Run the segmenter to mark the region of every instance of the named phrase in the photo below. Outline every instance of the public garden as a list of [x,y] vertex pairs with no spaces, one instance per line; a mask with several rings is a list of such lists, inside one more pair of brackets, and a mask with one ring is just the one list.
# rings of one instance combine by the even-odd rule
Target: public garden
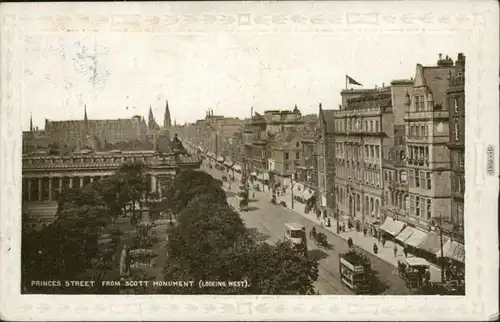
[[[143,163],[138,162],[125,164],[112,176],[86,185],[81,188],[65,190],[59,201],[57,214],[54,222],[40,231],[23,231],[22,252],[22,293],[65,294],[143,294],[147,293],[182,294],[315,294],[313,284],[318,278],[318,261],[300,256],[289,244],[281,242],[272,245],[256,241],[241,219],[239,214],[228,205],[221,181],[204,172],[187,170],[179,172],[173,179],[162,182],[162,196],[149,193],[145,178]],[[231,281],[247,281],[246,287],[205,288],[172,286],[155,288],[151,284],[127,288],[122,286],[125,281],[186,281],[190,280]],[[95,286],[86,288],[79,287],[33,286],[31,280],[93,280]],[[122,280],[120,288],[112,283]]]

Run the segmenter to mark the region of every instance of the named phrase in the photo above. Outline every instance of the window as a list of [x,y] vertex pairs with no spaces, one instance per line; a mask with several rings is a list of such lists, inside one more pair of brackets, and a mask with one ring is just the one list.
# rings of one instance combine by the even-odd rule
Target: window
[[287,152],[285,152],[285,160],[288,160],[289,158],[289,153]]
[[427,199],[427,220],[430,220],[432,215],[432,201],[431,199]]
[[420,187],[419,172],[421,171],[417,170],[415,172],[415,187],[418,188]]
[[370,146],[370,158],[375,158],[374,147],[375,146]]
[[389,179],[392,183],[393,179],[392,172],[389,172]]
[[376,159],[378,160],[380,155],[379,146],[376,146],[375,149],[375,159]]
[[414,187],[414,170],[409,170],[410,176],[410,187]]
[[455,135],[455,140],[458,141],[459,141],[459,125],[456,121],[454,125]]
[[426,181],[425,172],[422,171],[420,178],[420,187],[421,187],[425,189],[426,185]]
[[372,129],[372,121],[370,121],[369,124],[369,132],[370,132],[374,131]]
[[420,96],[415,96],[415,110],[418,111],[419,111],[420,103]]
[[386,181],[388,181],[388,174],[387,169],[384,173],[385,182]]
[[427,183],[427,189],[430,190],[431,190],[432,185],[431,178],[431,173],[429,172],[426,173]]
[[415,213],[415,198],[412,194],[412,196],[410,196],[410,215],[414,215]]
[[289,164],[287,163],[285,163],[285,172],[288,172],[289,170]]
[[418,217],[420,217],[420,197],[417,196],[416,198],[415,209],[415,215]]
[[459,111],[459,102],[457,97],[455,97],[454,100],[454,107],[455,113],[458,113]]
[[300,159],[300,152],[296,152],[296,159]]
[[377,121],[375,121],[375,132],[379,132],[379,122]]
[[360,195],[358,195],[360,194],[356,195],[356,211],[360,211]]
[[459,165],[462,170],[464,167],[464,155],[465,154],[461,153],[459,155]]
[[300,142],[296,142],[296,146],[297,148],[300,147]]

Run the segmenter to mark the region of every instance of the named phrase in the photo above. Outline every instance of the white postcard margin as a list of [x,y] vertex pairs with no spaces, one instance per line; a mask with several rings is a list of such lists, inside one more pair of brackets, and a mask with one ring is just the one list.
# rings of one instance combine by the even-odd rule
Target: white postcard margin
[[[398,2],[242,3],[32,3],[0,5],[1,39],[0,180],[0,256],[1,270],[0,315],[5,320],[168,320],[356,320],[462,320],[494,319],[498,313],[498,221],[499,161],[499,58],[498,5],[492,1],[458,2],[427,2]],[[426,34],[456,32],[469,34],[469,43],[463,43],[467,58],[466,75],[466,184],[465,207],[466,273],[466,297],[427,296],[206,296],[124,295],[116,296],[82,295],[68,296],[20,295],[21,167],[21,131],[22,111],[19,90],[21,79],[19,64],[23,57],[15,57],[19,38],[28,33],[42,35],[46,32],[60,32],[94,32],[99,29],[114,32],[133,32],[188,33],[208,31],[278,33],[282,32],[339,33],[385,33],[420,32]],[[494,174],[489,174],[485,170],[493,148]]]

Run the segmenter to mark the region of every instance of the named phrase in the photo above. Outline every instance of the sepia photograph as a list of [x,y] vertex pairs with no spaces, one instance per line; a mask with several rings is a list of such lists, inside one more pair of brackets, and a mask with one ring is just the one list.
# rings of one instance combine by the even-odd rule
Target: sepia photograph
[[[15,152],[2,152],[2,158],[12,153],[15,170],[4,169],[19,181],[15,198],[2,193],[2,207],[19,199],[18,212],[1,210],[19,236],[15,251],[19,261],[19,277],[10,281],[23,296],[64,295],[81,302],[79,295],[118,295],[132,303],[140,295],[154,297],[166,295],[212,296],[292,296],[321,301],[327,294],[342,298],[382,299],[390,295],[408,301],[454,301],[478,294],[475,274],[498,266],[498,258],[486,268],[476,268],[477,262],[488,260],[489,250],[479,251],[479,203],[494,216],[498,192],[498,73],[483,94],[472,93],[470,76],[478,78],[480,49],[472,45],[465,23],[477,24],[479,18],[458,5],[459,17],[450,26],[418,26],[428,18],[415,18],[415,26],[390,28],[380,14],[353,14],[362,7],[342,3],[278,3],[211,3],[129,3],[119,6],[104,3],[55,6],[29,4],[0,7],[3,21],[2,38],[14,35],[11,46],[2,48],[2,66],[12,68],[1,94],[10,98],[2,106],[2,123],[23,131]],[[491,50],[492,71],[498,68],[498,45]],[[481,197],[486,182],[492,182],[493,196]],[[15,109],[15,126],[5,119],[9,108]],[[495,239],[495,229],[484,228],[484,235]],[[481,101],[481,95],[496,100],[493,104]],[[46,9],[46,16],[36,14],[35,7]],[[318,14],[319,7],[329,8],[329,13]],[[110,14],[96,14],[106,6]],[[498,300],[498,286],[490,295]]]

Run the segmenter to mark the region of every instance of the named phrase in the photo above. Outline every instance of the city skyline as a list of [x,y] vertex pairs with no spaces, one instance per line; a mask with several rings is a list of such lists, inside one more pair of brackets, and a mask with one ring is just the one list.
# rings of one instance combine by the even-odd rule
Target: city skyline
[[[57,120],[83,119],[83,110],[86,105],[89,119],[106,119],[129,118],[135,115],[147,116],[151,106],[157,122],[162,123],[165,100],[169,101],[172,119],[181,124],[203,118],[209,108],[217,115],[244,118],[249,117],[253,106],[254,113],[266,110],[291,109],[297,105],[303,114],[317,114],[319,102],[326,109],[336,109],[341,102],[340,91],[344,89],[346,74],[362,84],[352,88],[370,88],[389,84],[392,79],[413,78],[416,64],[434,65],[439,54],[455,56],[457,52],[468,52],[463,47],[464,40],[460,36],[445,34],[430,38],[417,35],[365,35],[350,39],[343,35],[325,36],[320,35],[307,40],[306,35],[253,37],[242,35],[224,34],[220,36],[168,36],[168,46],[156,36],[116,40],[100,36],[80,38],[72,35],[59,40],[55,37],[25,45],[30,50],[22,64],[21,104],[23,108],[23,130],[29,130],[30,114],[36,127],[43,128],[46,119]],[[375,58],[373,52],[382,53]]]

